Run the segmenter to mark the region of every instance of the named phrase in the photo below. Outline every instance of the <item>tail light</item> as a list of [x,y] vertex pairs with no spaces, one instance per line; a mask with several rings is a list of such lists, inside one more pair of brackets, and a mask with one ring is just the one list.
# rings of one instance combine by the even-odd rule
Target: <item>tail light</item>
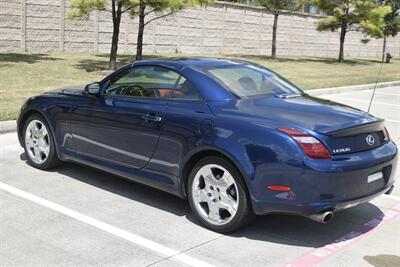
[[386,127],[384,127],[384,132],[383,130],[384,137],[384,141],[387,142],[390,140],[390,136],[388,130],[387,131]]
[[318,159],[327,159],[331,158],[331,155],[329,151],[319,140],[312,136],[302,131],[296,129],[290,128],[279,128],[276,130],[278,130],[285,133],[295,140],[299,145],[307,156],[311,158]]

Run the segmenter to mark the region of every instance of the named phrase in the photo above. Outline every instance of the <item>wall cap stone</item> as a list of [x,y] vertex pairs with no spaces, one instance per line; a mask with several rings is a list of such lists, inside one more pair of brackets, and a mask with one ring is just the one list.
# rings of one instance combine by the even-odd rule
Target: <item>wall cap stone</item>
[[[272,14],[271,12],[264,8],[260,6],[250,5],[249,4],[237,3],[221,1],[215,1],[213,5],[218,5],[236,7],[241,7],[252,10],[257,11],[262,11],[266,13]],[[327,15],[319,14],[308,13],[299,11],[291,12],[285,11],[280,12],[283,14],[292,14],[300,16],[307,17],[322,18],[329,17]]]

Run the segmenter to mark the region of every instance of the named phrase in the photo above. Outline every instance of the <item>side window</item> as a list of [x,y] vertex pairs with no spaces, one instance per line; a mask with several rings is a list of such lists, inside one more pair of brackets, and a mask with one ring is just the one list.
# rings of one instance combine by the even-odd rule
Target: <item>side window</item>
[[158,98],[163,97],[161,92],[166,91],[172,91],[179,78],[179,74],[169,69],[155,66],[144,66],[140,67],[135,67],[125,72],[111,80],[108,87],[105,91],[105,94],[110,95],[119,95],[141,97],[145,97]]
[[189,81],[182,76],[181,76],[176,72],[166,68],[155,66],[143,66],[132,68],[111,80],[105,92],[108,95],[119,95],[139,97],[164,98],[169,99],[178,99],[197,100],[201,98],[197,91]]
[[243,67],[234,67],[232,68],[220,68],[210,69],[209,72],[220,80],[228,87],[232,89],[237,94],[241,95],[241,92],[245,92],[249,95],[253,94],[254,95],[260,94],[260,90],[262,89],[263,77],[261,73],[251,68]]
[[185,78],[186,77],[181,76],[176,86],[172,96],[170,96],[170,98],[179,99],[194,100],[198,100],[202,99],[197,90],[192,84],[190,81]]

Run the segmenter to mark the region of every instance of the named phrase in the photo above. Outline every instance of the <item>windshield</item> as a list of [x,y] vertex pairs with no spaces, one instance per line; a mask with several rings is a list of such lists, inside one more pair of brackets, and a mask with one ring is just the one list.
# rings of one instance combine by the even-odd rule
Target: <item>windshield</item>
[[248,97],[260,95],[279,95],[298,94],[303,93],[298,88],[284,79],[276,75],[276,74],[265,69],[250,65],[238,65],[234,66],[228,65],[230,66],[219,66],[205,69],[205,71],[218,80],[239,97]]

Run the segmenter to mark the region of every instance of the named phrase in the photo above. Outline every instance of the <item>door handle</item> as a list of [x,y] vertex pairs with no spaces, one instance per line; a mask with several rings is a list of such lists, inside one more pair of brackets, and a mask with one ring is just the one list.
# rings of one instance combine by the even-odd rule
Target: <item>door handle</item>
[[150,121],[159,122],[163,119],[161,117],[156,115],[157,114],[151,113],[149,113],[141,117],[146,121]]

